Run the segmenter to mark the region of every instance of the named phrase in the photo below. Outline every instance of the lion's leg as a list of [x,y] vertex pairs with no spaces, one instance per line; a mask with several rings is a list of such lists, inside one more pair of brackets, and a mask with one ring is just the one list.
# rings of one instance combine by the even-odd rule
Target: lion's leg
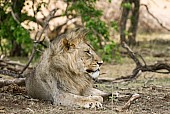
[[109,96],[111,96],[111,93],[106,93],[98,89],[94,88],[89,88],[85,91],[84,95],[87,96],[91,96],[89,95],[94,96],[102,96],[104,100],[104,101],[109,99]]
[[60,91],[58,95],[56,97],[54,101],[54,104],[58,105],[69,106],[77,107],[90,108],[102,108],[102,106],[103,98],[100,96],[81,96],[70,93],[65,93],[67,92]]
[[109,93],[106,93],[98,89],[94,88],[88,88],[84,93],[84,95],[88,96],[92,95],[93,96],[104,96]]

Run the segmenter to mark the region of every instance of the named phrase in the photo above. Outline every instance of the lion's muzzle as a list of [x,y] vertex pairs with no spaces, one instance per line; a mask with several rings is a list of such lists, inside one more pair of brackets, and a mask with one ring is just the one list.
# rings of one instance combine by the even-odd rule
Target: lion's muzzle
[[86,70],[90,76],[94,79],[98,77],[100,73],[100,70],[98,69],[94,71],[90,70]]

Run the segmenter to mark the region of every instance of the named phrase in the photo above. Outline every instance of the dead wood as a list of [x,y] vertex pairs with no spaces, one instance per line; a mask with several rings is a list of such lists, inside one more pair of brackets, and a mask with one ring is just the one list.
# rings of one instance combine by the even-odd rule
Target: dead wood
[[[118,78],[110,80],[111,79],[107,80],[109,79],[99,79],[96,81],[101,83],[104,82],[111,82],[115,83],[127,81],[131,81],[139,77],[142,72],[152,72],[166,74],[170,74],[170,65],[167,61],[166,63],[162,62],[158,62],[154,64],[148,65],[146,63],[142,56],[138,54],[133,52],[129,46],[124,42],[122,43],[122,47],[126,49],[127,52],[131,59],[135,62],[136,66],[133,71],[131,75],[126,76],[122,76]],[[161,71],[162,70],[164,71]]]
[[12,84],[16,84],[20,86],[25,86],[25,78],[17,78],[12,80],[6,79],[0,79],[0,88],[4,86],[7,86]]
[[14,77],[14,78],[23,77],[25,77],[21,74],[20,74],[17,72],[9,70],[0,70],[0,74]]
[[[18,61],[13,61],[5,59],[0,59],[0,74],[14,77],[16,78],[20,77],[24,77],[23,74],[20,73],[25,66],[25,64],[23,64]],[[30,66],[27,68],[27,72],[30,72],[33,68],[34,67]]]
[[139,94],[136,94],[132,95],[132,96],[125,104],[125,105],[120,108],[117,109],[117,111],[122,112],[120,111],[128,110],[133,102],[134,101],[139,98],[140,98],[140,95]]
[[[5,59],[0,59],[0,69],[3,70],[9,70],[15,72],[19,72],[24,68],[25,64],[23,64],[18,61],[13,61]],[[33,69],[32,68],[32,66],[28,67],[29,70]]]
[[[123,76],[114,80],[114,81],[119,80],[129,81],[130,80],[135,79],[143,72],[154,72],[158,73],[169,74],[170,72],[170,64],[166,63],[161,63],[163,62],[156,63],[152,65],[147,65],[142,56],[138,54],[135,54],[129,47],[125,42],[121,43],[124,44],[121,46],[127,50],[128,54],[135,63],[136,64],[136,68],[133,70],[132,75],[127,76]],[[158,70],[166,70],[165,72],[161,72]],[[138,56],[140,57],[142,61],[139,60]]]
[[170,29],[163,25],[163,23],[161,23],[159,19],[151,13],[147,5],[145,4],[141,4],[142,7],[143,5],[146,9],[148,13],[149,14],[156,20],[161,27],[168,31],[170,31]]

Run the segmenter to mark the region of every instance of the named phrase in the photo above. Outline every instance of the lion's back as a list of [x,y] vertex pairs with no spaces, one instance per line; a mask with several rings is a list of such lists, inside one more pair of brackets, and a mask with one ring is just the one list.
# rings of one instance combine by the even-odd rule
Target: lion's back
[[41,99],[50,101],[54,101],[53,100],[50,93],[49,95],[49,92],[48,92],[46,87],[42,85],[44,84],[39,80],[35,79],[37,78],[35,75],[35,70],[33,70],[33,71],[28,74],[27,73],[26,80],[26,90],[28,95],[33,98]]

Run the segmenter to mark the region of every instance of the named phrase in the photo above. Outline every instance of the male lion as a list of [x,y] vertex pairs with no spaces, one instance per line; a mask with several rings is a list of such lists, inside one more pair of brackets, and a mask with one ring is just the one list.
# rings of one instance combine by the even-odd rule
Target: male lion
[[91,108],[101,108],[103,100],[102,96],[107,94],[97,89],[93,88],[93,78],[97,78],[99,75],[100,67],[103,63],[101,59],[97,55],[92,48],[86,41],[85,39],[87,31],[83,28],[80,28],[61,36],[57,38],[52,41],[49,48],[45,50],[38,65],[37,66],[30,76],[27,76],[26,81],[26,88],[28,93],[31,97],[51,101],[53,104],[58,105],[78,107]]

